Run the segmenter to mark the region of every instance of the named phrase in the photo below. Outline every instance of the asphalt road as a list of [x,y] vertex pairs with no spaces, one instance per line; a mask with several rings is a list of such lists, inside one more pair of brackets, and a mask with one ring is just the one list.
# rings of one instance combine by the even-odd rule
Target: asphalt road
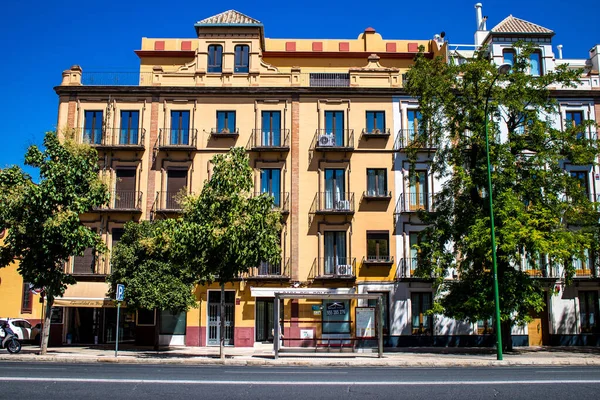
[[474,399],[571,399],[594,398],[600,391],[600,369],[596,367],[531,367],[451,368],[358,368],[264,367],[201,366],[121,364],[73,364],[9,362],[0,365],[0,399],[140,399],[200,398],[205,399],[276,399],[280,400],[313,399],[373,399],[377,398],[400,399]]

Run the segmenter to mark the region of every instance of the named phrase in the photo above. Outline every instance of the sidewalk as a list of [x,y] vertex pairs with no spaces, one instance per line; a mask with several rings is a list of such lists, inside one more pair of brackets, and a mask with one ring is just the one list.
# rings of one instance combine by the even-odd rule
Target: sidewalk
[[279,359],[274,359],[271,346],[264,346],[253,348],[241,348],[229,347],[225,348],[226,360],[219,360],[219,347],[173,347],[158,351],[147,348],[125,347],[119,350],[118,358],[115,358],[114,347],[102,346],[70,346],[50,348],[45,356],[39,355],[39,348],[34,346],[24,346],[20,354],[9,354],[4,350],[0,350],[0,361],[35,361],[77,363],[90,363],[97,362],[116,363],[214,365],[293,366],[373,366],[396,367],[466,367],[489,366],[558,366],[565,365],[582,366],[591,365],[600,366],[600,347],[571,347],[517,348],[512,352],[504,354],[504,361],[497,361],[495,351],[488,348],[407,348],[386,349],[383,358],[378,358],[376,353],[321,353],[308,352],[298,353],[281,353]]

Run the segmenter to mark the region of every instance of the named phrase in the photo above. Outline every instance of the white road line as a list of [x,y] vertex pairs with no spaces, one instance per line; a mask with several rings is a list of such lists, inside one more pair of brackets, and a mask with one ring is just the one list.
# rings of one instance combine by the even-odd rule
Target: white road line
[[501,380],[495,381],[491,380],[487,381],[411,381],[403,382],[393,381],[365,382],[299,381],[292,382],[288,381],[275,382],[277,381],[237,381],[231,380],[227,381],[223,380],[174,380],[152,379],[118,379],[66,378],[21,377],[0,377],[0,381],[46,382],[100,383],[152,384],[179,384],[202,385],[241,385],[290,386],[344,386],[348,385],[353,386],[421,386],[434,385],[438,386],[445,385],[542,385],[569,384],[600,384],[600,380],[523,380],[517,381]]
[[324,375],[333,374],[340,375],[344,374],[348,374],[348,372],[338,371],[252,371],[228,370],[224,370],[223,373],[234,373],[243,375],[246,374],[259,374],[263,375],[267,374],[271,375],[272,374],[292,374],[296,375],[313,374]]

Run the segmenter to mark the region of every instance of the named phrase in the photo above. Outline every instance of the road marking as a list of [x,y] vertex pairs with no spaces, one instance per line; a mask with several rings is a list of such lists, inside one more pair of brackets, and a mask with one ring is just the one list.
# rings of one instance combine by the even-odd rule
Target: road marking
[[257,385],[280,386],[347,386],[393,386],[460,385],[519,385],[523,384],[528,385],[583,384],[600,384],[600,380],[533,380],[511,381],[506,380],[492,381],[410,381],[405,382],[391,381],[367,382],[313,381],[261,381],[189,380],[129,379],[114,379],[108,378],[104,379],[88,378],[54,378],[32,377],[0,377],[0,381],[44,382],[100,383],[152,384],[179,384],[202,385]]
[[263,375],[268,374],[316,374],[320,375],[335,374],[348,374],[348,372],[338,371],[267,371],[251,371],[229,370],[225,370],[222,372],[226,373],[247,374],[259,374]]

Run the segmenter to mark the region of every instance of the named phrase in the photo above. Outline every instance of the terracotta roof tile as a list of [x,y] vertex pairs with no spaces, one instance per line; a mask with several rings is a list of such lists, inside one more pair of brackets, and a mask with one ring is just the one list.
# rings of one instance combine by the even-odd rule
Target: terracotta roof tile
[[502,21],[493,28],[492,28],[491,32],[496,33],[532,33],[551,34],[555,33],[551,30],[536,24],[509,15],[509,16]]
[[261,22],[235,10],[229,10],[224,12],[210,17],[199,21],[198,20],[197,24],[204,24],[208,25],[215,24],[261,24]]

